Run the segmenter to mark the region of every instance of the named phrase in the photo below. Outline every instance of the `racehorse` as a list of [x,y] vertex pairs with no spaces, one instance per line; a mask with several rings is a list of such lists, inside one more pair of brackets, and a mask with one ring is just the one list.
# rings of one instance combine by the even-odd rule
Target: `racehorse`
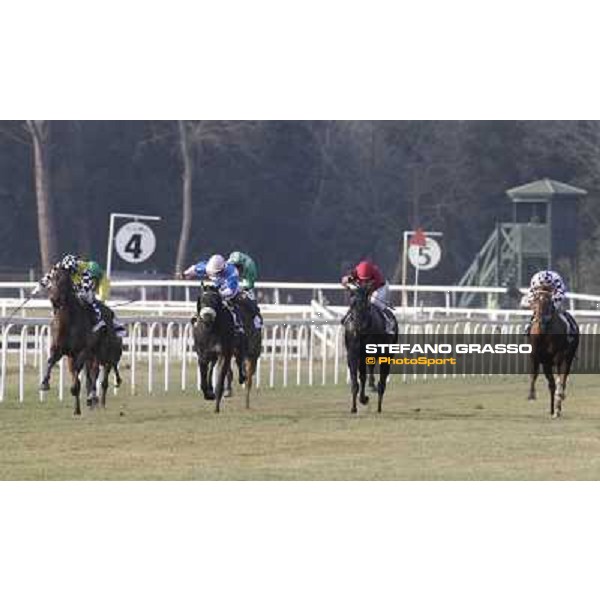
[[112,369],[115,373],[115,387],[120,387],[122,380],[118,367],[123,351],[121,338],[115,335],[101,337],[99,345],[96,349],[96,356],[88,361],[86,365],[86,375],[87,405],[93,409],[98,403],[98,399],[96,391],[96,384],[101,368],[102,370],[100,406],[105,409],[107,392],[109,385],[109,376]]
[[[218,290],[211,286],[204,285],[198,300],[198,314],[194,327],[194,348],[197,353],[201,379],[201,389],[206,400],[216,400],[215,412],[220,412],[220,406],[224,390],[225,379],[234,352],[235,338],[235,329],[232,315],[224,305]],[[213,391],[212,376],[214,367],[217,368],[216,387]]]
[[569,340],[567,326],[559,316],[553,304],[551,290],[543,288],[536,292],[532,302],[533,316],[530,332],[530,342],[532,346],[532,352],[530,356],[530,383],[529,400],[534,400],[536,396],[535,385],[541,364],[547,380],[550,394],[550,413],[553,419],[560,417],[562,412],[562,404],[566,397],[566,389],[567,381],[579,343],[579,331]]
[[246,408],[250,409],[250,395],[259,357],[262,349],[262,329],[256,327],[254,322],[256,317],[260,315],[258,308],[250,299],[240,295],[237,300],[246,338],[240,342],[235,352],[240,374],[240,384],[244,379],[245,387],[245,398]]
[[121,341],[116,335],[105,332],[94,333],[92,312],[77,298],[70,275],[65,269],[58,269],[49,286],[49,296],[54,312],[51,324],[52,341],[45,374],[40,385],[40,391],[50,390],[50,377],[53,366],[64,356],[68,356],[68,366],[72,381],[70,391],[75,400],[74,407],[74,415],[81,415],[80,398],[81,385],[78,376],[85,365],[88,370],[87,376],[88,384],[88,397],[92,407],[97,375],[95,365],[104,366],[104,375],[102,383],[104,407],[110,369],[115,369],[117,382],[121,383],[117,365],[121,356]]
[[[368,404],[369,400],[365,393],[365,388],[367,377],[367,365],[361,345],[368,343],[396,343],[398,338],[398,328],[396,323],[394,334],[386,333],[386,324],[384,315],[370,303],[370,289],[359,286],[348,286],[351,292],[351,298],[349,311],[343,322],[345,330],[345,342],[348,366],[350,371],[352,402],[351,413],[357,413],[357,395],[362,406]],[[379,369],[379,380],[377,385],[378,403],[378,412],[381,413],[383,398],[390,369],[390,364],[380,364]]]

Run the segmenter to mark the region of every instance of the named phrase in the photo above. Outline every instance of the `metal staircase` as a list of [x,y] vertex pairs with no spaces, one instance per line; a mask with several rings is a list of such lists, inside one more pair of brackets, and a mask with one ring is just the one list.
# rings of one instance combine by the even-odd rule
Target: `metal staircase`
[[[519,286],[539,268],[545,268],[549,262],[549,229],[545,224],[498,223],[495,229],[476,256],[472,264],[458,283],[462,286],[480,286],[499,287],[511,284]],[[462,307],[472,306],[476,297],[475,293],[465,292],[458,297],[458,305]]]

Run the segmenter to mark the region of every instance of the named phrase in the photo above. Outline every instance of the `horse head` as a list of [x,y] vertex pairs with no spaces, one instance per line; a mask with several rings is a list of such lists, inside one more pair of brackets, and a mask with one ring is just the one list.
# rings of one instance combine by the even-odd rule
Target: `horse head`
[[543,287],[535,292],[532,303],[533,313],[533,326],[537,325],[539,329],[539,333],[546,333],[552,320],[555,311],[552,299],[552,290],[545,287]]
[[214,324],[219,314],[223,309],[221,296],[216,288],[210,285],[203,285],[200,297],[198,301],[198,311],[199,321],[208,327],[212,327]]
[[369,296],[370,290],[364,287],[355,285],[350,288],[351,292],[349,315],[348,319],[357,333],[363,332],[369,329],[371,322],[371,317]]
[[70,273],[66,270],[62,268],[58,268],[50,281],[48,296],[52,305],[55,310],[62,308],[71,306],[76,300],[75,294]]

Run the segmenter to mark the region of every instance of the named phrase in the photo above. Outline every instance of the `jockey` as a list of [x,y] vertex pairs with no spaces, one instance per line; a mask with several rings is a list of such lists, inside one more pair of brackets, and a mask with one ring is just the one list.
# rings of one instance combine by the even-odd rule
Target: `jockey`
[[[531,307],[536,294],[541,289],[548,288],[552,293],[552,302],[555,310],[558,315],[565,324],[570,335],[577,333],[578,327],[572,316],[565,309],[566,287],[563,279],[557,272],[548,270],[538,272],[533,275],[527,295],[524,299],[524,303],[527,307]],[[528,335],[531,325],[530,323],[525,330]]]
[[32,296],[37,295],[43,287],[44,290],[49,287],[53,278],[58,270],[63,269],[70,273],[75,293],[79,299],[91,307],[95,320],[93,332],[97,332],[107,325],[103,319],[99,301],[96,299],[95,292],[98,281],[102,278],[102,271],[97,263],[86,261],[74,255],[67,254],[57,263],[52,268],[46,275],[44,275],[32,292]]
[[349,273],[342,278],[342,284],[346,286],[353,284],[370,289],[370,302],[381,311],[386,321],[386,328],[389,333],[395,333],[396,323],[396,319],[389,302],[389,285],[381,271],[377,265],[369,261],[362,261]]
[[242,321],[238,313],[238,309],[234,301],[240,292],[239,274],[235,266],[226,262],[223,256],[216,254],[210,257],[208,261],[201,261],[196,264],[191,266],[183,273],[183,277],[187,279],[209,279],[215,286],[219,292],[224,304],[233,316],[235,328],[239,332],[243,332]]
[[256,280],[258,276],[258,272],[256,264],[252,258],[248,255],[239,251],[233,251],[226,262],[233,265],[237,268],[240,280],[240,286],[247,297],[254,301],[255,297],[254,289]]
[[254,289],[256,280],[258,276],[258,271],[255,261],[248,255],[239,251],[235,251],[230,254],[227,263],[235,266],[238,272],[240,279],[240,285],[242,292],[240,295],[248,300],[245,304],[251,311],[255,328],[260,329],[263,325],[263,320],[257,303]]

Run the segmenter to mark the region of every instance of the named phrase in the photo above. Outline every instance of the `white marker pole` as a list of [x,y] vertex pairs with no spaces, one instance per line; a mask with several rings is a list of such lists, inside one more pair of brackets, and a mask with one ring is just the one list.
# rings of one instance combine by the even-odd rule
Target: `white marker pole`
[[414,283],[415,287],[414,294],[414,303],[415,315],[416,317],[416,312],[418,305],[418,286],[419,280],[420,264],[418,260],[415,269],[415,276]]

